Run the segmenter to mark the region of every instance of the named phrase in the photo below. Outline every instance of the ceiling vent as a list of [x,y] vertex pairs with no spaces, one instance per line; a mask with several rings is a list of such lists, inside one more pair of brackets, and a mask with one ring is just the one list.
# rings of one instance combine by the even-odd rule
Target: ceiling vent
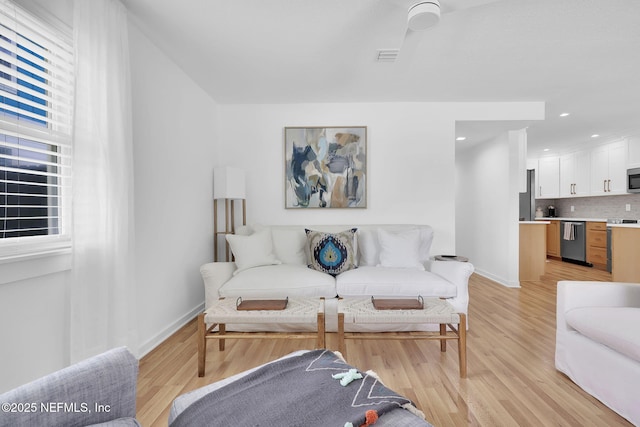
[[397,49],[379,49],[381,50],[377,50],[377,61],[380,62],[393,62],[397,59],[399,54],[399,50]]

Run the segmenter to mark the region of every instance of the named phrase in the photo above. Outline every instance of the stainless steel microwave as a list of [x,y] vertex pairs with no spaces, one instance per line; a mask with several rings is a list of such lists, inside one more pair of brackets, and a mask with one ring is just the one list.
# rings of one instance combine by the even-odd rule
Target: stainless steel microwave
[[627,170],[627,192],[632,193],[640,193],[640,168],[633,168]]

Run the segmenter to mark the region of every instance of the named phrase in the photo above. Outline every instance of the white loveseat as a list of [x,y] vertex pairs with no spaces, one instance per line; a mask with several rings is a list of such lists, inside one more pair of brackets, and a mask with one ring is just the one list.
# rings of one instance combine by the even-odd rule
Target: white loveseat
[[[319,226],[253,226],[239,227],[234,238],[236,262],[212,262],[201,266],[206,298],[205,309],[220,297],[231,298],[280,298],[295,296],[322,297],[326,298],[325,307],[326,330],[337,331],[337,297],[438,297],[445,298],[460,312],[467,314],[469,297],[468,290],[468,280],[473,270],[473,264],[454,261],[433,261],[430,252],[434,229],[426,225],[375,225],[353,226],[341,225]],[[356,227],[357,257],[358,267],[334,276],[307,267],[308,246],[305,228],[332,233],[336,233]],[[376,325],[375,330],[423,330],[434,326],[416,325]],[[379,238],[380,230],[386,235],[401,236],[390,245],[386,239],[382,244]],[[227,325],[231,330],[247,330],[247,325]],[[272,324],[260,329],[252,325],[248,330],[274,330]],[[291,325],[287,330],[304,329],[302,325]],[[371,326],[361,328],[372,331]],[[239,246],[237,239],[244,239]]]
[[557,323],[555,365],[557,369],[565,374],[580,387],[635,425],[640,425],[640,284],[628,283],[560,281],[557,288]]

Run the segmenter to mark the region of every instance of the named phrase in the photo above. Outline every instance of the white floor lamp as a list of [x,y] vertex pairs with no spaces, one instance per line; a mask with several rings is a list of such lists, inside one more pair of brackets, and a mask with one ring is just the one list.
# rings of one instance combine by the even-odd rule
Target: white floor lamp
[[[218,237],[222,236],[225,243],[225,261],[230,261],[230,251],[229,246],[226,242],[226,234],[235,234],[235,202],[242,200],[242,225],[246,225],[245,175],[243,170],[229,167],[214,168],[214,261],[219,261],[219,252]],[[224,230],[219,230],[218,225],[218,200],[224,200]]]

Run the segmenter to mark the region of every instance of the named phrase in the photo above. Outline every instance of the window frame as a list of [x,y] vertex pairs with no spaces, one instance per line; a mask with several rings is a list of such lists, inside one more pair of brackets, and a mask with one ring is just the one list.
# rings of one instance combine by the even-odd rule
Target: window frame
[[[71,166],[73,129],[74,87],[73,77],[74,71],[72,33],[70,28],[40,8],[33,11],[24,9],[12,1],[0,0],[0,22],[7,31],[3,39],[5,48],[3,52],[6,60],[7,40],[12,39],[18,53],[20,40],[27,40],[47,52],[43,62],[48,66],[45,71],[51,77],[46,82],[44,96],[48,99],[42,106],[46,113],[46,126],[33,124],[39,120],[33,118],[20,120],[20,109],[14,114],[0,113],[0,133],[28,140],[32,138],[57,147],[55,154],[56,161],[51,163],[59,176],[54,184],[44,183],[55,188],[53,192],[48,190],[46,197],[49,202],[52,197],[58,198],[57,204],[47,203],[47,227],[51,229],[52,217],[57,216],[58,234],[0,238],[0,283],[41,275],[70,268],[72,214],[71,209]],[[36,259],[43,268],[11,270],[6,270],[11,263],[21,263]],[[15,54],[12,69],[17,77],[10,80],[4,77],[2,83],[17,85],[20,75],[16,69],[22,66]],[[27,96],[25,105],[37,110],[37,102]],[[15,101],[21,88],[14,91],[0,91],[0,95],[11,94]],[[6,110],[7,103],[0,103],[0,109]],[[40,92],[25,85],[29,92]],[[64,79],[66,85],[59,85],[59,79]],[[31,52],[27,46],[27,52],[32,53],[38,58],[39,53]],[[52,260],[43,261],[43,257],[52,257]],[[10,192],[6,190],[5,197],[9,197]],[[26,60],[27,68],[32,65]],[[10,68],[3,64],[5,71]]]

